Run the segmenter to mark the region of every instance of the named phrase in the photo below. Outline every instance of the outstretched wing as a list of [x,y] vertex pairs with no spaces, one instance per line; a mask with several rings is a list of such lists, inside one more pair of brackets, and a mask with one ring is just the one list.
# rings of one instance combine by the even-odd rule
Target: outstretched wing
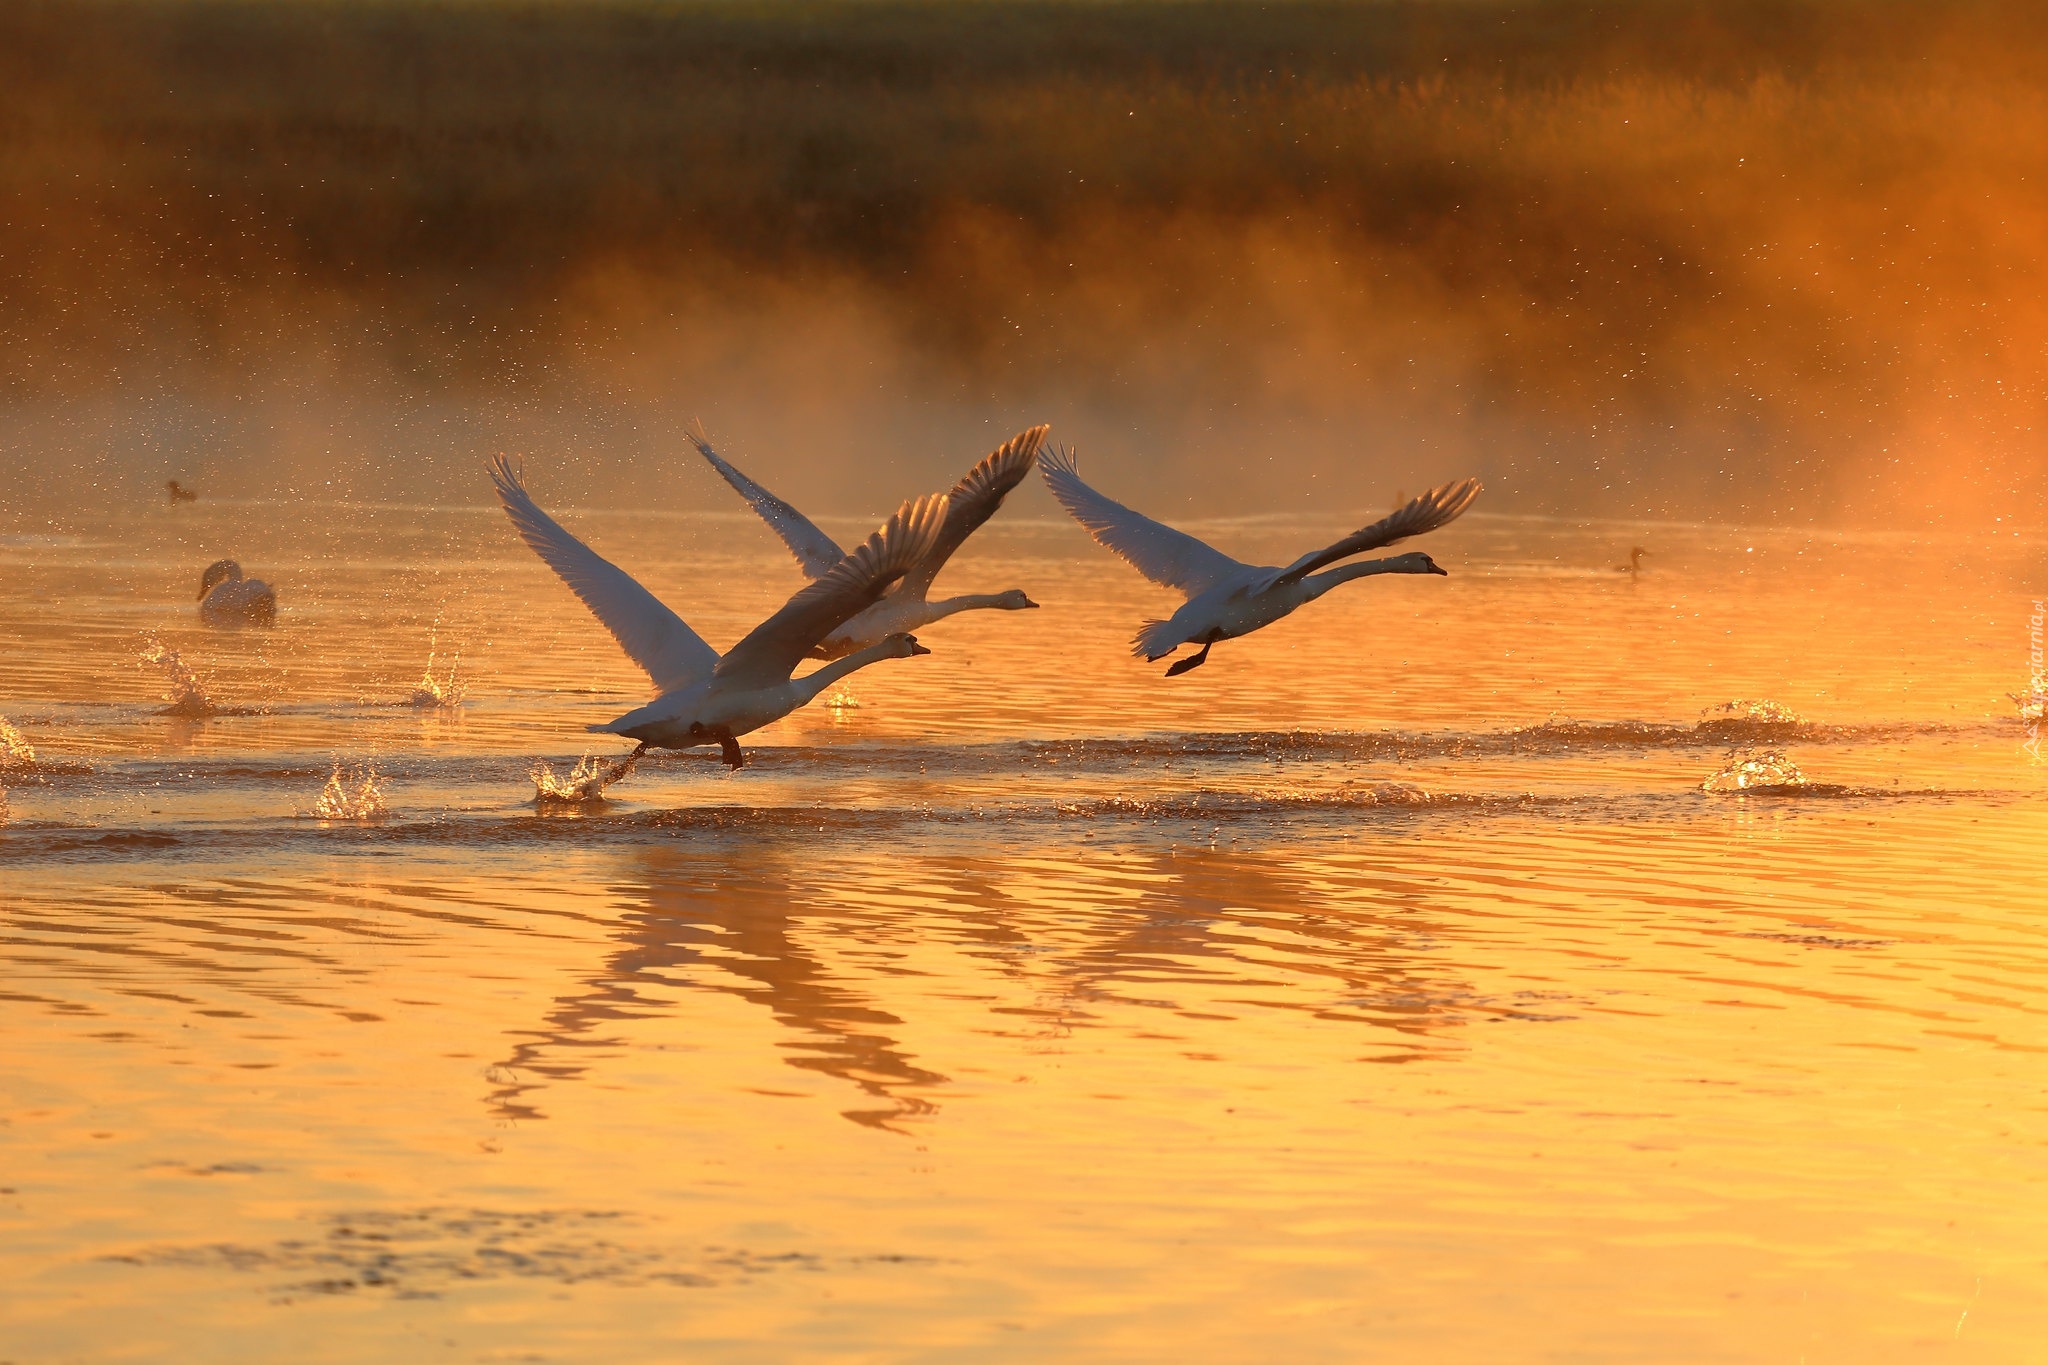
[[1075,454],[1062,447],[1044,453],[1040,460],[1041,475],[1055,498],[1099,543],[1119,555],[1150,580],[1192,597],[1250,568],[1192,536],[1155,521],[1096,492],[1079,479]]
[[948,494],[949,508],[944,528],[934,546],[904,577],[899,592],[921,598],[928,591],[940,570],[970,534],[987,521],[1001,505],[1007,495],[1030,471],[1049,427],[1042,424],[1022,432],[987,456],[955,484]]
[[689,434],[700,453],[712,466],[752,507],[785,544],[798,561],[806,577],[816,579],[832,569],[844,556],[844,551],[825,533],[796,509],[744,474],[716,452],[701,429],[693,426]]
[[520,465],[500,454],[490,462],[490,473],[501,503],[522,539],[563,580],[605,626],[629,656],[650,675],[657,696],[709,677],[720,658],[686,623],[625,572],[598,555],[539,508],[522,487]]
[[1258,592],[1299,579],[1331,563],[1437,529],[1458,518],[1471,504],[1482,489],[1479,480],[1470,477],[1445,483],[1417,497],[1384,518],[1341,539],[1326,548],[1308,553],[1257,586]]
[[788,680],[799,662],[833,630],[875,602],[927,552],[944,529],[948,500],[945,494],[934,494],[905,503],[883,526],[818,579],[798,591],[786,604],[730,649],[716,668],[716,677],[747,687],[771,686]]

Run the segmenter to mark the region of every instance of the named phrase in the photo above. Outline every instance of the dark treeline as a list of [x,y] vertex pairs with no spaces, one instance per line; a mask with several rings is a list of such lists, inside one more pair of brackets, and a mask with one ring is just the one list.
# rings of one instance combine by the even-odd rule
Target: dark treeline
[[[1340,422],[1375,412],[1445,412],[1472,445],[1581,449],[1645,511],[1681,493],[1749,514],[1787,497],[1868,495],[1937,459],[1964,502],[2008,495],[2042,468],[2031,428],[2042,398],[2037,259],[2048,137],[2048,19],[2036,6],[1932,3],[898,4],[430,3],[14,0],[0,18],[0,400],[27,408],[129,385],[238,393],[285,366],[413,392],[470,393],[661,351],[682,317],[792,308],[776,291],[829,285],[930,372],[1016,394],[1048,383],[1093,402],[1171,408],[1190,387]],[[1532,491],[1547,484],[1534,458],[1517,465]]]

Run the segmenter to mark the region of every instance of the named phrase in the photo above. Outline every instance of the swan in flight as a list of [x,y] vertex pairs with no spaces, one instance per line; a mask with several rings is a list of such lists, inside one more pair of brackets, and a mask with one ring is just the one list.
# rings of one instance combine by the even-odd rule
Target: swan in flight
[[895,633],[796,679],[793,670],[819,642],[874,602],[927,554],[943,533],[949,504],[944,494],[908,501],[864,543],[843,556],[722,656],[633,578],[597,554],[544,513],[524,491],[518,465],[501,454],[489,466],[501,502],[521,538],[577,595],[653,682],[654,701],[590,731],[617,734],[640,741],[635,756],[650,747],[680,749],[716,743],[733,769],[745,763],[736,736],[761,728],[805,705],[842,678],[881,659],[929,654],[909,633]]
[[1166,676],[1175,676],[1202,665],[1215,641],[1244,636],[1284,617],[1342,583],[1365,576],[1387,573],[1447,574],[1426,555],[1418,552],[1355,563],[1317,574],[1325,565],[1445,526],[1468,508],[1482,487],[1473,477],[1449,482],[1419,496],[1386,517],[1282,568],[1251,566],[1231,558],[1202,541],[1149,518],[1098,493],[1079,478],[1075,453],[1055,448],[1041,459],[1041,475],[1057,501],[1098,541],[1157,584],[1182,592],[1186,602],[1167,620],[1146,622],[1134,638],[1133,655],[1155,662],[1185,644],[1200,643],[1201,650],[1170,665]]
[[[978,609],[1024,610],[1038,607],[1020,588],[992,594],[967,594],[930,602],[928,593],[941,568],[969,535],[993,515],[1009,492],[1028,475],[1049,427],[1040,424],[1017,435],[979,462],[947,494],[950,509],[941,535],[886,596],[841,626],[810,651],[810,658],[837,659],[895,633],[913,631],[962,611]],[[796,509],[738,470],[712,447],[701,430],[693,429],[690,436],[700,453],[782,539],[808,577],[816,579],[840,563],[843,553],[834,541]]]
[[239,563],[224,558],[212,564],[204,572],[199,594],[201,618],[210,624],[273,624],[277,601],[273,589],[261,580],[245,578]]

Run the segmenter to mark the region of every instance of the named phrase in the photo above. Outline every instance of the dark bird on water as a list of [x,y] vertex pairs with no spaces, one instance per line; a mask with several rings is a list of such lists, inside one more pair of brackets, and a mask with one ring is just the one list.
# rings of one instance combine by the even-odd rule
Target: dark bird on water
[[1617,565],[1615,571],[1628,574],[1633,578],[1638,577],[1641,571],[1640,561],[1648,552],[1640,547],[1631,547],[1630,553],[1630,562],[1625,565]]
[[185,489],[178,480],[168,480],[166,485],[169,499],[171,503],[196,501],[198,494],[193,491]]

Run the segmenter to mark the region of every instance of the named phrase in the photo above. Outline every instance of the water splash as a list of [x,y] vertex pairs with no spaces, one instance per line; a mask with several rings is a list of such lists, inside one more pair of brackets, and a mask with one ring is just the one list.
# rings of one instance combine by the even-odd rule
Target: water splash
[[861,709],[861,704],[850,690],[840,688],[825,698],[822,704],[837,718],[843,713]]
[[641,753],[637,749],[621,759],[608,761],[586,754],[565,777],[556,775],[551,764],[537,760],[528,773],[536,786],[535,805],[592,803],[604,800],[605,789],[633,772]]
[[1707,778],[1700,786],[1706,792],[1723,793],[1805,787],[1809,780],[1793,761],[1775,749],[1730,756],[1730,761],[1718,772]]
[[388,809],[383,798],[382,779],[372,760],[355,765],[336,759],[331,774],[310,813],[316,818],[332,820],[371,820],[387,815]]
[[420,681],[414,686],[408,700],[410,705],[418,710],[451,709],[460,708],[466,693],[466,684],[458,681],[460,655],[459,650],[450,661],[445,682],[436,682],[434,669],[437,647],[438,619],[431,633],[429,654]]
[[151,635],[141,656],[143,662],[159,667],[163,671],[166,687],[162,697],[168,705],[159,709],[157,714],[192,719],[205,718],[217,714],[217,709],[206,694],[202,679],[183,662],[178,652],[167,647]]
[[36,752],[20,731],[4,718],[0,716],[0,773],[12,769],[33,769],[37,763]]
[[2048,718],[2048,694],[2036,691],[2029,693],[2007,693],[2008,698],[2015,704],[2019,721],[2024,725],[2036,725]]
[[1803,725],[1806,719],[1782,704],[1769,700],[1743,700],[1728,701],[1702,710],[1702,727],[1729,723]]

